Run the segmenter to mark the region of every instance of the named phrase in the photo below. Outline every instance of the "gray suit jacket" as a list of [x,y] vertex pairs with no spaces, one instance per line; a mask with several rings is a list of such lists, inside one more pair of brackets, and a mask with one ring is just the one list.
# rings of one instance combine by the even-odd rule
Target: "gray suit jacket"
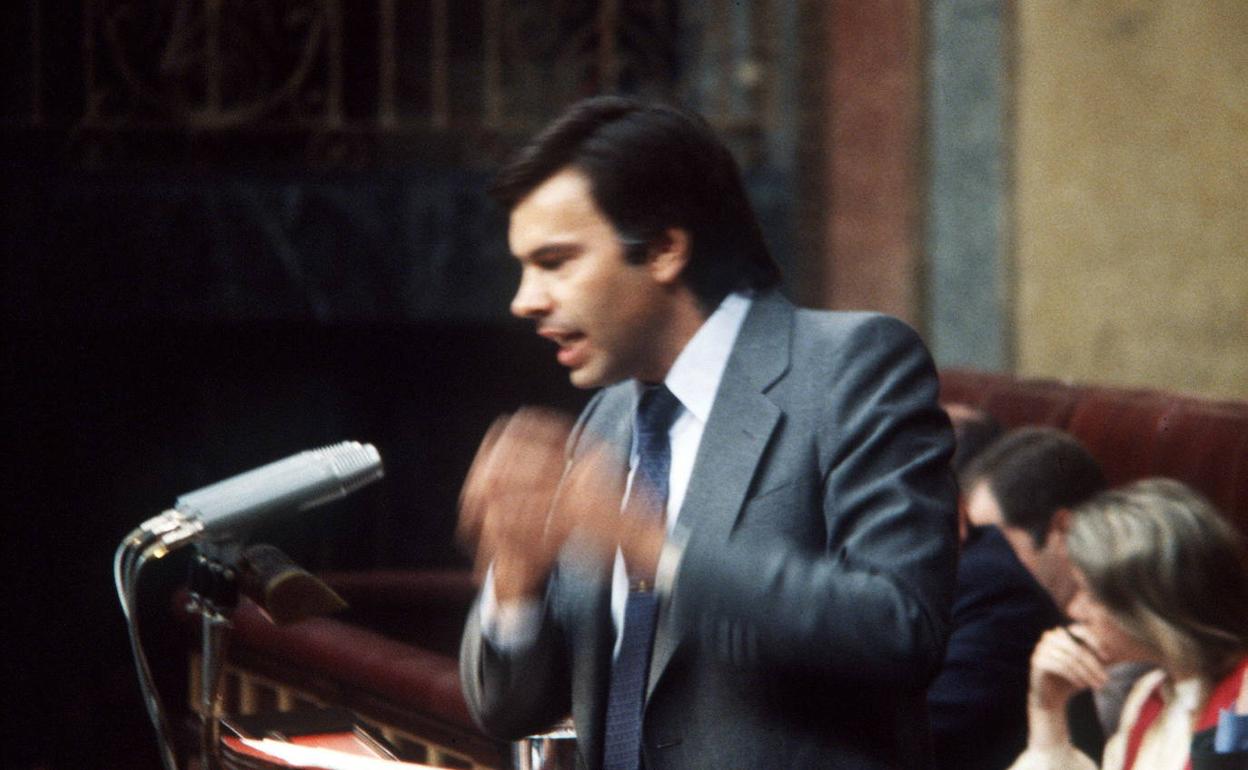
[[[948,627],[956,559],[955,488],[948,466],[953,437],[937,400],[937,377],[918,336],[901,322],[879,314],[800,311],[774,292],[757,297],[739,333],[704,433],[677,526],[685,551],[658,620],[644,719],[643,752],[647,768],[927,768],[930,755],[924,690],[941,663]],[[471,613],[460,656],[463,685],[471,711],[487,732],[510,739],[537,732],[571,712],[577,728],[580,767],[600,767],[607,687],[613,644],[609,567],[590,567],[562,558],[548,586],[542,627],[535,645],[519,654],[502,655],[481,638],[476,609]],[[592,435],[615,446],[624,473],[636,396],[630,382],[601,390],[587,406],[568,445],[574,463]]]

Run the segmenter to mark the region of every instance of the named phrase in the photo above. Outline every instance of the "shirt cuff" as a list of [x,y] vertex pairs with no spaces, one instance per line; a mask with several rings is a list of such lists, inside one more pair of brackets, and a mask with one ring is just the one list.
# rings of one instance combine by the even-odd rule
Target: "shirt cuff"
[[494,586],[492,565],[488,570],[482,591],[482,599],[479,605],[479,618],[483,637],[497,650],[504,653],[519,650],[531,645],[538,637],[543,611],[543,602],[535,599],[514,600],[503,603],[497,601]]
[[1214,738],[1214,752],[1219,753],[1228,753],[1248,750],[1248,715],[1235,714],[1231,709],[1221,709],[1219,713],[1219,719]]

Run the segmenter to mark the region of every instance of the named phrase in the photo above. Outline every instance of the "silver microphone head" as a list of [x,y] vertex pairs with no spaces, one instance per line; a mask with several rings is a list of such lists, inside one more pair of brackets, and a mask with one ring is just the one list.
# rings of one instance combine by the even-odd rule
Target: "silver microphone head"
[[379,452],[372,445],[348,441],[300,453],[180,496],[175,503],[175,509],[200,521],[208,535],[219,535],[251,524],[269,512],[284,509],[304,510],[341,497],[384,476]]

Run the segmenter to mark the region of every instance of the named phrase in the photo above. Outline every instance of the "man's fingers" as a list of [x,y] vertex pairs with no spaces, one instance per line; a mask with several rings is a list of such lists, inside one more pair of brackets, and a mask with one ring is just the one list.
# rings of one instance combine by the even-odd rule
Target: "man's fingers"
[[625,472],[606,446],[599,444],[585,450],[567,470],[553,506],[548,536],[564,540],[575,530],[579,530],[585,545],[613,551],[620,534],[620,508],[624,490]]
[[517,435],[522,435],[545,441],[556,441],[562,446],[572,428],[575,421],[565,413],[549,408],[528,406],[521,408],[514,413],[508,423],[509,430]]
[[497,474],[496,481],[500,487],[509,490],[526,489],[552,495],[563,472],[566,442],[573,423],[566,415],[550,410],[529,407],[519,410],[509,419],[496,444],[494,454],[499,461],[489,469]]
[[459,517],[456,534],[458,541],[467,546],[471,546],[477,542],[480,537],[485,515],[485,509],[490,496],[488,489],[493,475],[491,464],[495,462],[495,451],[510,419],[510,415],[502,415],[494,420],[489,427],[475,455],[464,482],[459,499]]
[[542,543],[548,513],[563,469],[564,446],[573,421],[551,410],[526,408],[495,420],[485,434],[468,472],[460,495],[457,539],[474,554],[474,573],[479,578],[504,549],[511,553],[529,553],[538,565],[549,560]]

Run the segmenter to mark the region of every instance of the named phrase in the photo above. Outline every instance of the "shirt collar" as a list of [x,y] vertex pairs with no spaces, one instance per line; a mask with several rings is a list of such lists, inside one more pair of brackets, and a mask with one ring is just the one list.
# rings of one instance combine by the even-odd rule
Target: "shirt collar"
[[735,292],[727,296],[701,326],[682,350],[664,379],[664,383],[690,413],[703,423],[707,422],[718,388],[741,326],[754,300],[749,293]]

